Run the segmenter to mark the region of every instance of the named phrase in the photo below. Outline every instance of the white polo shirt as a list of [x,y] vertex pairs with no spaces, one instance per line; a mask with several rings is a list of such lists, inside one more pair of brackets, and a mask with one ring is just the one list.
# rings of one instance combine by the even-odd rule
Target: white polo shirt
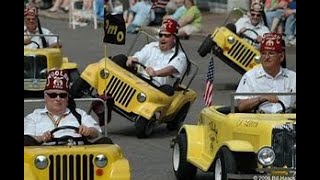
[[[45,108],[41,109],[36,109],[31,113],[24,118],[24,135],[41,136],[44,132],[53,130],[57,127],[66,126],[70,126],[79,127],[79,125],[78,121],[68,108],[67,108],[63,118],[62,118],[56,126],[53,121],[50,118],[47,113],[49,111]],[[84,125],[88,127],[92,127],[96,128],[101,133],[101,129],[97,122],[89,115],[84,111],[80,109],[77,108],[76,110],[81,116],[81,121],[82,125]],[[72,129],[67,129],[63,130],[60,130],[54,133],[54,137],[57,138],[67,135],[69,135],[73,137],[81,137],[81,135],[77,133]],[[59,118],[58,116],[53,116],[54,121],[56,122]]]
[[[279,73],[274,78],[265,72],[262,66],[260,66],[250,70],[245,73],[241,79],[237,88],[236,93],[269,93],[274,92],[274,93],[278,92],[285,93],[291,92],[296,93],[296,72],[289,70],[285,68],[281,68]],[[265,112],[274,113],[279,112],[283,109],[279,103],[266,103],[259,108]],[[283,102],[286,108],[291,107],[296,103],[296,96],[278,96],[279,100]],[[257,96],[236,96],[235,99],[246,99],[255,97]]]
[[[57,43],[58,39],[56,36],[43,36],[45,39],[48,45],[49,46],[54,43]],[[31,41],[33,41],[39,44],[40,48],[43,48],[42,39],[41,41],[41,36],[33,36],[31,39]],[[32,33],[27,30],[26,26],[24,26],[24,35],[40,35],[38,27],[36,30],[35,33]],[[24,45],[24,48],[29,48],[34,49],[38,48],[36,43],[31,43],[27,45]],[[41,28],[43,33],[41,34],[46,35],[53,35],[53,33],[47,29],[45,28]]]
[[[174,67],[174,68],[179,72],[173,75],[174,77],[169,76],[165,77],[153,77],[154,80],[160,84],[156,84],[159,85],[167,84],[172,85],[175,83],[176,79],[180,77],[185,71],[187,66],[187,62],[185,54],[180,50],[176,57],[174,58],[169,62],[170,58],[174,55],[175,49],[175,47],[167,51],[161,51],[159,46],[159,42],[151,42],[143,47],[140,51],[137,52],[132,56],[138,59],[138,61],[145,65],[147,67],[151,67],[155,70],[163,69],[164,68],[170,65]],[[143,70],[139,73],[145,73]]]

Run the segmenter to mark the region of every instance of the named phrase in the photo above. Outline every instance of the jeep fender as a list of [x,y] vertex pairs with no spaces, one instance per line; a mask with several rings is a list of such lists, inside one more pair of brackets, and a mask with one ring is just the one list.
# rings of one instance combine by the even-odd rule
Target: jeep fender
[[254,152],[254,148],[252,144],[247,141],[239,140],[232,140],[224,142],[221,146],[225,145],[226,146],[232,151],[237,152]]
[[206,140],[205,135],[205,126],[195,125],[183,125],[179,131],[179,135],[181,133],[185,133],[187,138],[187,161],[204,171],[208,170],[214,158],[208,149],[208,145],[205,144]]
[[32,169],[29,164],[25,163],[24,164],[24,180],[37,180],[36,176],[34,175]]

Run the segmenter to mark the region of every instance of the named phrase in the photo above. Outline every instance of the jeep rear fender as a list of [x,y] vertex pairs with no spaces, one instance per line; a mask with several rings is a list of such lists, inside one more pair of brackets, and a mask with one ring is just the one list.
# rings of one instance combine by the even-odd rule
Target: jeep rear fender
[[212,155],[212,149],[210,149],[210,143],[207,142],[206,133],[206,128],[205,126],[195,125],[183,125],[181,129],[179,130],[179,134],[182,133],[186,133],[187,139],[187,161],[204,171],[208,170],[212,162],[214,157]]
[[24,180],[37,180],[36,176],[34,175],[32,169],[30,165],[26,163],[24,163]]
[[229,140],[231,141],[227,141],[222,144],[222,146],[224,145],[228,147],[231,151],[238,152],[254,152],[254,148],[252,144],[247,141],[239,140]]

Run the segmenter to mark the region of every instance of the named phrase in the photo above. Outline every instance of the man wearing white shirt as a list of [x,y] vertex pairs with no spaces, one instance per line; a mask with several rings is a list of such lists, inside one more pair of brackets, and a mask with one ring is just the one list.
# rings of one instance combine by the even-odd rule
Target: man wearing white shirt
[[[237,88],[236,93],[290,93],[288,92],[296,93],[296,73],[286,68],[281,67],[281,64],[284,59],[284,50],[282,36],[276,33],[266,33],[263,37],[260,50],[262,59],[261,60],[261,66],[252,69],[246,72],[241,79]],[[266,96],[236,96],[235,98],[238,102],[238,108],[240,112],[250,112],[256,108],[261,102],[268,101],[262,104],[260,108],[263,112],[272,113],[276,113],[281,111],[282,109],[281,105],[278,102],[279,100],[283,102],[286,108],[295,106],[296,100],[296,96],[283,96],[270,95]]]

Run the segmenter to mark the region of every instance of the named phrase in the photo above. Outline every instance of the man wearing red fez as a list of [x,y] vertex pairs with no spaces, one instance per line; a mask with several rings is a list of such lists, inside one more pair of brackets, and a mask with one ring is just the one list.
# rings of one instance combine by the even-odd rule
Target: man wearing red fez
[[37,36],[31,36],[34,35],[41,35],[39,34],[48,35],[53,35],[53,33],[49,30],[45,28],[39,27],[41,26],[38,17],[38,9],[35,7],[31,7],[29,6],[24,9],[24,25],[25,23],[24,30],[24,48],[38,48],[53,47],[51,48],[57,47],[61,47],[61,46],[58,42],[58,41],[57,37],[51,36],[41,36],[43,37]]
[[[275,92],[281,93],[296,92],[296,72],[282,67],[281,64],[284,60],[285,54],[285,49],[281,34],[274,33],[264,33],[261,43],[260,51],[261,53],[261,67],[260,65],[246,72],[243,76],[237,88],[236,93],[270,93]],[[264,101],[268,102],[261,104],[260,111],[271,113],[276,113],[282,111],[282,107],[278,102],[279,99],[285,106],[287,110],[290,107],[294,107],[296,102],[296,96],[283,96],[269,95],[267,96],[253,96],[249,97],[245,96],[237,96],[236,98],[238,101],[238,107],[240,112],[249,112],[255,109],[257,105]]]
[[254,44],[256,48],[259,48],[259,43],[261,43],[261,41],[263,34],[270,32],[269,28],[265,25],[263,21],[264,9],[264,5],[262,1],[260,0],[252,0],[252,2],[250,6],[250,10],[248,16],[244,16],[242,17],[235,23],[236,29],[237,34],[241,34],[243,33],[253,39],[256,40],[257,43]]
[[[123,54],[121,58],[119,55],[114,57],[113,60],[121,66],[123,67],[125,66],[130,67],[134,65],[134,61],[142,64],[146,66],[144,70],[139,68],[139,73],[143,74],[147,77],[152,77],[153,81],[152,82],[155,86],[160,87],[166,85],[173,87],[178,78],[186,72],[188,65],[185,53],[182,50],[177,35],[179,28],[178,24],[175,20],[167,19],[163,21],[159,33],[159,42],[152,42],[146,45],[139,51],[133,55],[126,58]],[[170,93],[165,93],[172,95],[172,90]]]
[[[58,138],[67,135],[74,137],[79,137],[83,136],[89,139],[94,139],[98,137],[101,132],[101,128],[94,119],[83,110],[70,106],[71,103],[69,94],[70,86],[70,80],[67,72],[63,70],[54,69],[49,71],[47,75],[47,81],[44,93],[45,107],[43,108],[35,109],[31,114],[27,115],[24,119],[24,132],[25,136],[32,137],[36,142],[36,144],[52,144],[52,138]],[[71,126],[79,128],[78,132],[72,129],[68,129],[56,131],[52,136],[49,131],[61,126]],[[75,113],[81,117],[81,119],[77,119]]]

